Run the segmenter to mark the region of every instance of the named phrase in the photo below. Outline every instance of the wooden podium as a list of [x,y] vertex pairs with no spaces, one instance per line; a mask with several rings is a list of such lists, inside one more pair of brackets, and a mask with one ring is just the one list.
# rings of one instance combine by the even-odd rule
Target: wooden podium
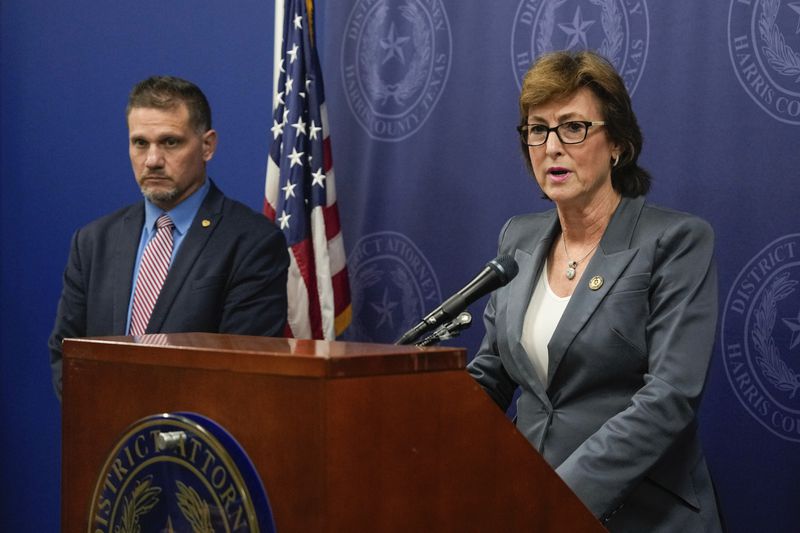
[[599,532],[605,530],[465,371],[465,352],[461,349],[295,340],[208,334],[171,334],[163,335],[69,339],[64,342],[64,389],[62,441],[62,532],[86,532],[94,487],[107,456],[125,429],[140,418],[159,413],[189,411],[202,414],[226,428],[243,447],[255,465],[266,489],[278,532],[475,531]]

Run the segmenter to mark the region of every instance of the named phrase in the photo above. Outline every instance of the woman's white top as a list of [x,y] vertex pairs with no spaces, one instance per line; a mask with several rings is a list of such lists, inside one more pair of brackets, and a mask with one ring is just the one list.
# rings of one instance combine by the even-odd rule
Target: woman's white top
[[571,297],[559,297],[551,290],[547,278],[548,265],[546,260],[538,279],[525,315],[522,332],[521,344],[526,351],[541,382],[547,387],[547,379],[549,356],[547,346]]

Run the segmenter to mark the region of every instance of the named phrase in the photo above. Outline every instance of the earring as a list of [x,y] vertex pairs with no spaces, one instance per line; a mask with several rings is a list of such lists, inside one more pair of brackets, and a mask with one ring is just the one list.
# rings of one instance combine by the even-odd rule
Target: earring
[[616,167],[619,161],[620,155],[619,157],[619,154],[615,156],[614,161],[612,165],[612,167]]

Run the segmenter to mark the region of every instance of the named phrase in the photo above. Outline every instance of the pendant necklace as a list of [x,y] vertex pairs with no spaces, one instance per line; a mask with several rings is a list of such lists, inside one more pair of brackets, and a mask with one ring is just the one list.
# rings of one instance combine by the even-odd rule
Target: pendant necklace
[[566,256],[568,260],[567,267],[565,274],[568,280],[572,280],[575,278],[577,266],[589,256],[595,249],[599,244],[599,240],[581,259],[577,260],[571,260],[567,249],[566,238],[562,232],[562,241]]

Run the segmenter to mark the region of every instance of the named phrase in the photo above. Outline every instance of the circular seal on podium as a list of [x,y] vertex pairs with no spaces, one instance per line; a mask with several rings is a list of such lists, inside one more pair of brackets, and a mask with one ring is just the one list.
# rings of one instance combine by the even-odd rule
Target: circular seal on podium
[[174,413],[148,416],[132,424],[123,434],[109,455],[97,479],[91,505],[88,531],[92,533],[130,533],[142,531],[229,532],[275,532],[275,526],[266,493],[254,466],[239,443],[223,428],[212,420],[195,413]]

